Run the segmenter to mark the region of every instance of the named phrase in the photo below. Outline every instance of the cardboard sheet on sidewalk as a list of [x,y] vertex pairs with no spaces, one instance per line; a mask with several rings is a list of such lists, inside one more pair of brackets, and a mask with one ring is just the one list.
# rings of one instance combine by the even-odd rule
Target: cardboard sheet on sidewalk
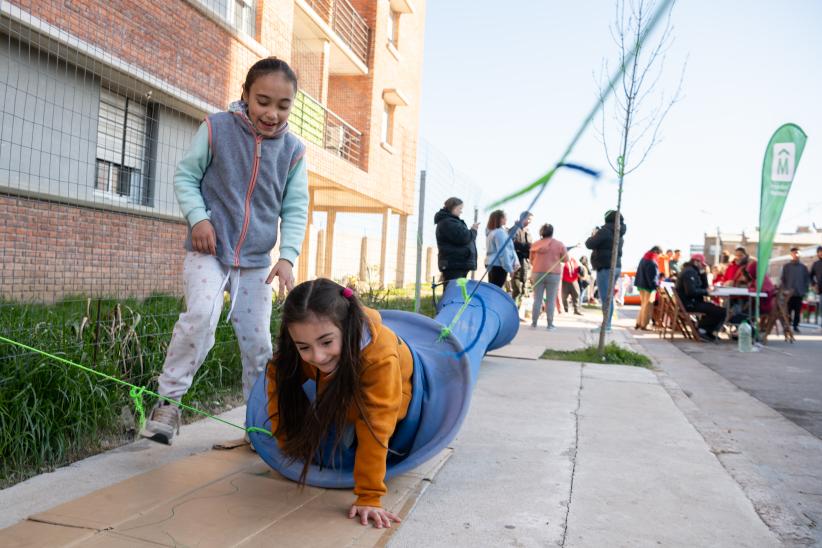
[[[0,531],[0,547],[65,546],[114,547],[159,545],[164,546],[327,546],[350,545],[372,546],[384,544],[394,528],[381,530],[361,526],[347,519],[347,511],[354,498],[350,490],[330,490],[307,487],[302,490],[272,470],[245,446],[229,451],[212,451],[183,459],[32,516],[28,520]],[[405,518],[427,485],[452,453],[447,449],[420,468],[391,480],[382,504]]]

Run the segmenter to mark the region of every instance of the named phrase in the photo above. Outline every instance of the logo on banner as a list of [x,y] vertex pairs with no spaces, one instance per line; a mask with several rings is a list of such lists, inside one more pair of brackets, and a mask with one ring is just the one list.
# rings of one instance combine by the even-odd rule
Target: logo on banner
[[771,173],[771,179],[775,182],[785,182],[789,183],[794,179],[795,159],[795,143],[789,142],[787,143],[774,143],[773,147]]

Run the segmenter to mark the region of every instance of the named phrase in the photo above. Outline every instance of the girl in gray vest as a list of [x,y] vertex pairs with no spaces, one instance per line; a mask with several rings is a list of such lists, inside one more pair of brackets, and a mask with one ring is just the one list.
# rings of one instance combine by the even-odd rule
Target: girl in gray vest
[[[197,132],[190,149],[179,164],[174,179],[175,193],[188,225],[183,270],[186,311],[181,314],[174,328],[159,382],[159,394],[179,401],[190,387],[195,374],[215,342],[215,331],[223,306],[224,291],[229,290],[231,298],[228,316],[237,337],[241,354],[243,394],[247,398],[254,383],[272,355],[270,328],[273,278],[278,277],[280,295],[293,287],[293,267],[304,237],[308,211],[308,187],[303,144],[288,131],[288,119],[297,89],[297,77],[286,62],[272,57],[260,60],[251,67],[243,85],[242,99],[231,104],[229,110],[208,116]],[[180,407],[162,400],[154,407],[140,435],[169,445],[180,424]],[[278,239],[278,224],[280,232],[279,258],[272,268],[270,254]]]

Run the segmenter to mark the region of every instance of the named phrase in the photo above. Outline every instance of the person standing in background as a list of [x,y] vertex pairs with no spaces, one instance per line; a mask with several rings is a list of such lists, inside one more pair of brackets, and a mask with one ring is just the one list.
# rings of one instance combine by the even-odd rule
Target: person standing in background
[[563,243],[553,238],[554,230],[553,226],[549,224],[544,224],[539,231],[541,239],[532,245],[529,258],[532,265],[531,280],[533,287],[532,327],[536,327],[540,314],[541,308],[544,302],[549,330],[555,330],[553,322],[556,298],[561,281],[562,269],[562,264],[567,258],[567,250]]
[[561,296],[563,308],[566,313],[569,311],[568,304],[568,298],[570,295],[575,315],[582,315],[579,306],[579,288],[578,283],[579,279],[578,262],[572,257],[568,257],[563,267],[562,274],[562,296]]
[[592,285],[591,281],[592,276],[587,257],[583,255],[580,259],[579,274],[580,276],[579,280],[580,290],[580,303],[587,303],[591,301],[592,297]]
[[817,259],[813,264],[811,268],[811,282],[815,289],[817,295],[816,310],[817,324],[822,318],[820,314],[819,308],[822,303],[822,246],[818,246],[816,251],[817,253]]
[[444,283],[452,279],[466,277],[468,272],[476,270],[477,262],[476,235],[479,226],[477,222],[469,229],[464,221],[460,217],[464,207],[463,201],[455,197],[451,197],[445,201],[443,208],[434,215],[434,222],[436,226],[436,238],[438,250],[438,265]]
[[[604,217],[605,225],[597,227],[585,243],[586,247],[592,251],[591,258],[592,267],[596,272],[596,280],[602,305],[603,315],[607,306],[609,311],[608,316],[605,320],[605,330],[610,332],[613,315],[613,292],[609,289],[617,287],[621,271],[621,260],[624,238],[627,228],[620,214],[620,227],[619,234],[615,234],[614,228],[616,217],[616,211],[608,210]],[[617,238],[617,254],[615,271],[611,272],[611,261],[614,238]]]
[[658,269],[661,276],[666,280],[670,277],[670,258],[673,254],[673,250],[668,249],[665,254],[659,254],[657,259],[658,263]]
[[490,214],[486,229],[486,266],[488,270],[488,278],[489,282],[502,288],[506,281],[508,274],[516,271],[520,266],[513,244],[505,227],[507,219],[503,210],[495,210]]
[[520,221],[513,236],[513,243],[516,254],[520,264],[520,268],[513,273],[511,277],[512,296],[518,308],[521,304],[522,298],[528,294],[527,287],[528,286],[531,267],[529,257],[532,240],[528,227],[532,221],[533,215],[528,211],[523,211],[520,216]]
[[681,256],[681,252],[679,249],[675,249],[669,261],[669,265],[670,277],[674,278],[678,275],[679,271],[679,260]]
[[790,249],[791,261],[783,266],[781,277],[781,285],[783,290],[791,290],[792,293],[788,300],[788,314],[793,313],[792,325],[794,333],[800,333],[798,328],[800,321],[802,305],[804,298],[808,291],[810,284],[810,273],[807,267],[801,263],[799,255],[799,250],[796,246]]
[[641,307],[637,321],[635,325],[635,329],[642,330],[647,330],[647,325],[653,317],[654,301],[656,291],[658,287],[659,273],[657,259],[661,252],[660,246],[653,246],[649,251],[645,253],[638,266],[635,278],[635,285],[639,291]]

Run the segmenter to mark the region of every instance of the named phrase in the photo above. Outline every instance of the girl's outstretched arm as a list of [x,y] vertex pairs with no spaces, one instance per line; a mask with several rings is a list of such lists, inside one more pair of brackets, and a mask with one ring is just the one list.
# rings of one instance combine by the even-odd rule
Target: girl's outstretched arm
[[299,254],[304,238],[307,223],[309,202],[307,169],[305,155],[294,166],[289,173],[285,188],[280,218],[280,243],[279,250],[280,258],[288,261],[293,265]]
[[355,422],[355,426],[358,443],[356,451],[353,474],[355,482],[354,493],[357,497],[355,505],[362,507],[381,507],[381,497],[388,491],[384,482],[389,441],[395,430],[402,400],[402,378],[397,350],[395,350],[370,363],[364,363],[360,378],[365,417],[359,416]]

